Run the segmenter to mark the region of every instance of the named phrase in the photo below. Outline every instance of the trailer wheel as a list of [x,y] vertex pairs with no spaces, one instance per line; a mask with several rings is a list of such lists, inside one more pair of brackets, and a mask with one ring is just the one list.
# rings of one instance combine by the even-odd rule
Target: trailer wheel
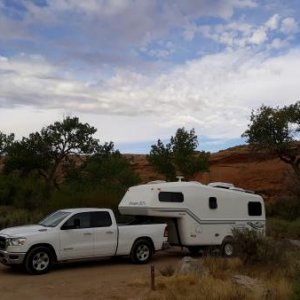
[[130,257],[133,263],[140,264],[144,264],[148,262],[151,258],[153,253],[153,249],[151,244],[148,240],[144,239],[139,239],[141,240],[137,240],[134,244],[131,251]]
[[234,256],[235,249],[234,248],[234,243],[232,238],[225,238],[223,242],[221,247],[222,253],[223,256],[226,257],[230,257]]
[[48,247],[40,246],[41,247],[36,247],[31,250],[30,251],[27,256],[24,263],[25,268],[28,273],[34,275],[39,275],[44,274],[48,272],[52,266],[53,262],[53,256],[52,252]]

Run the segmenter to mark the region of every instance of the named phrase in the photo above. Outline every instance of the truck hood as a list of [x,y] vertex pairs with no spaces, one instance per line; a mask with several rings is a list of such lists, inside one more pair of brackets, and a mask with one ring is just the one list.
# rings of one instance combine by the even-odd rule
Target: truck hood
[[41,232],[45,232],[49,231],[50,228],[44,227],[40,225],[25,225],[27,226],[22,226],[7,228],[0,231],[0,235],[2,236],[11,237],[19,236],[17,237],[24,236],[25,236],[37,234]]

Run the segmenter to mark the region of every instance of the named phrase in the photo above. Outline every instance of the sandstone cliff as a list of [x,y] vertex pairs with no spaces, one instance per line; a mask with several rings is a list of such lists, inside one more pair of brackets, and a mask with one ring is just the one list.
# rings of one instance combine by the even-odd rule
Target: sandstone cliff
[[[209,172],[201,173],[196,174],[194,180],[198,181],[205,184],[216,181],[228,182],[232,183],[236,186],[246,189],[252,190],[260,194],[267,200],[272,200],[279,196],[285,195],[289,193],[289,189],[288,180],[293,173],[290,167],[274,156],[268,154],[252,152],[247,146],[238,146],[211,154],[210,163],[210,168]],[[133,168],[141,177],[143,182],[160,179],[164,179],[164,177],[153,170],[147,160],[145,155],[127,155],[130,159]]]

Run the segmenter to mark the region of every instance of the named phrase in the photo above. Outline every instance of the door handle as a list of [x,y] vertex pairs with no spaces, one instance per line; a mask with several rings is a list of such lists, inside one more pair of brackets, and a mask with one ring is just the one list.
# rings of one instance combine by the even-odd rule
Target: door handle
[[87,232],[83,234],[85,235],[83,236],[89,236],[93,234],[89,232]]
[[113,234],[115,232],[111,231],[106,231],[106,234]]

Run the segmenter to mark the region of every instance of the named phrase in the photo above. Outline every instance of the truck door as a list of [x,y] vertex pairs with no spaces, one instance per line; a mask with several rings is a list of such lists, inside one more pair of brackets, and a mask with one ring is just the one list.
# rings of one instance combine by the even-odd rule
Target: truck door
[[108,211],[98,211],[96,212],[91,212],[92,220],[92,225],[94,229],[94,256],[97,257],[113,256],[116,253],[118,234],[117,229],[117,225],[112,223],[112,219]]
[[94,230],[91,225],[91,217],[90,212],[84,212],[82,213],[78,213],[70,217],[62,226],[60,232],[60,256],[62,260],[71,259],[75,259],[93,257],[94,241]]

